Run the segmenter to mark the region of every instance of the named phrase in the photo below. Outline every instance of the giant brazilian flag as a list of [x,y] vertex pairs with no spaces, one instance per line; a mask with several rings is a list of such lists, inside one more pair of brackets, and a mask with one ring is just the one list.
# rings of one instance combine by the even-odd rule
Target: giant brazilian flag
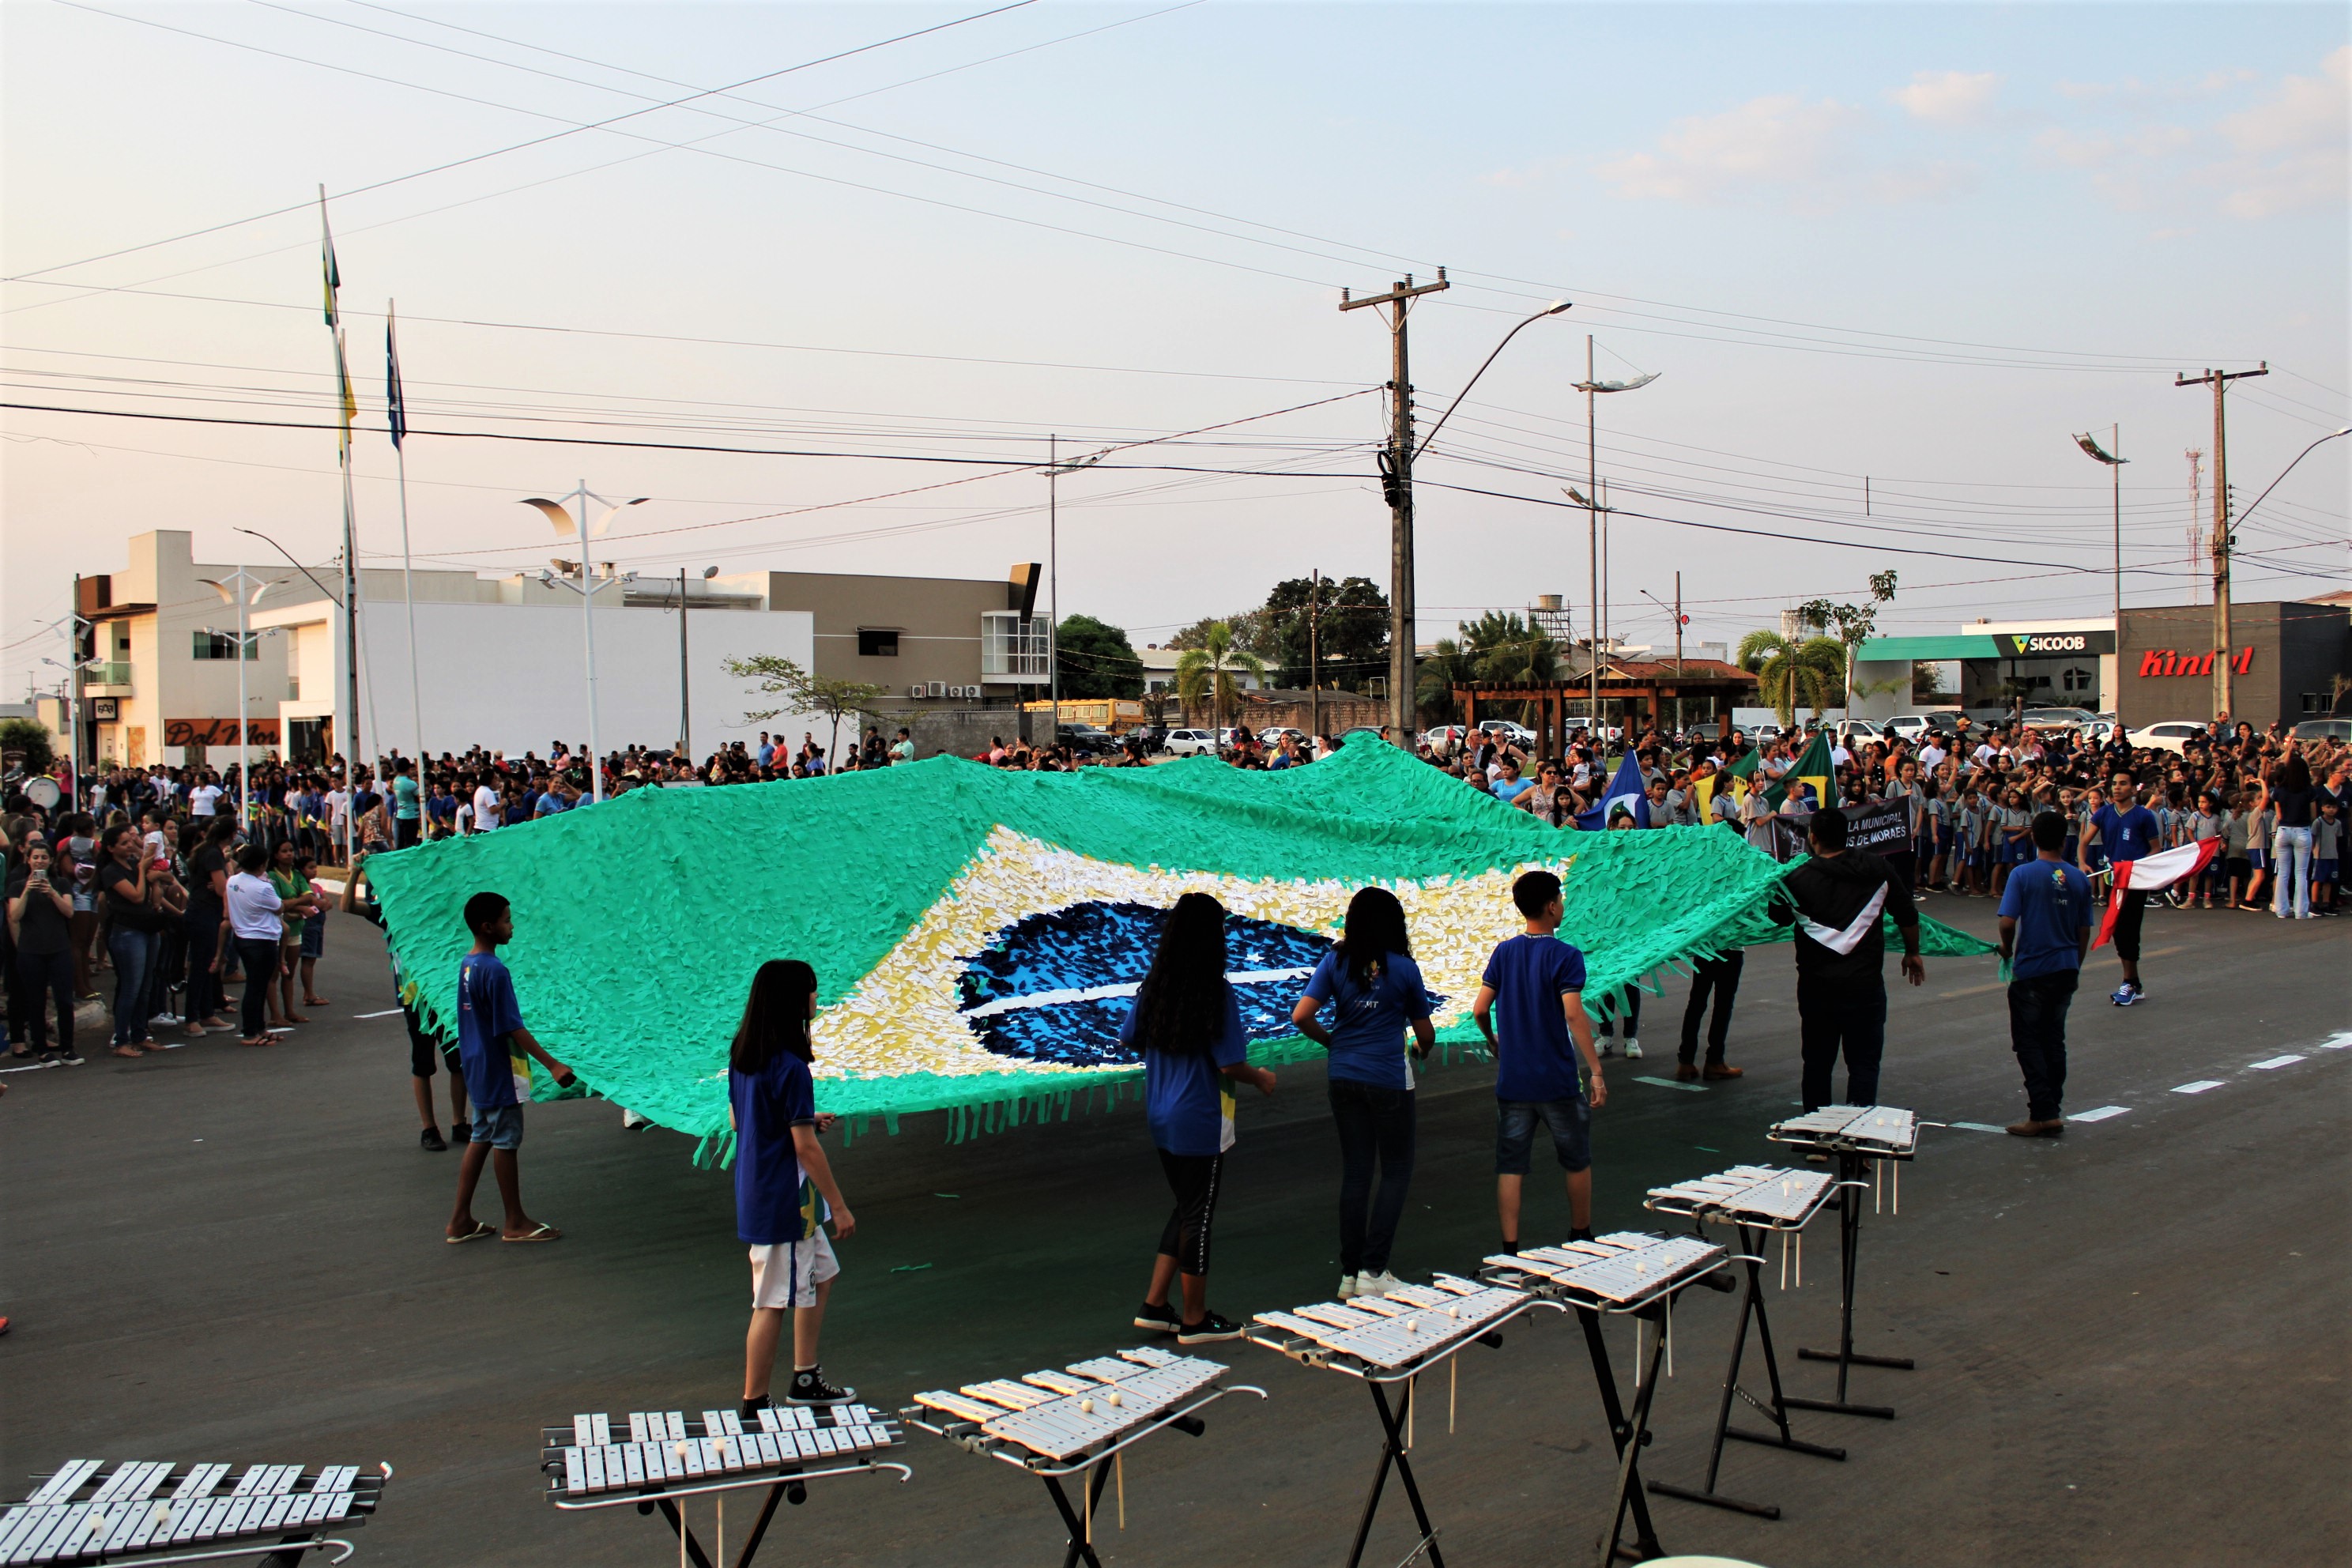
[[[947,1110],[953,1135],[1131,1091],[1141,1068],[1117,1042],[1118,1021],[1149,965],[1164,912],[1187,890],[1215,894],[1229,910],[1230,973],[1258,1061],[1319,1054],[1292,1031],[1288,1012],[1360,887],[1377,881],[1398,894],[1445,1040],[1475,1039],[1468,1012],[1488,952],[1523,926],[1507,890],[1523,869],[1547,868],[1563,878],[1567,919],[1561,933],[1588,954],[1588,1003],[1600,1006],[1682,960],[1782,938],[1763,906],[1787,869],[1720,826],[1598,834],[1553,827],[1368,736],[1324,762],[1278,772],[1243,772],[1207,757],[1142,768],[1020,774],[947,757],[876,772],[721,788],[641,791],[532,823],[376,857],[368,863],[392,945],[428,1026],[453,1038],[457,964],[469,944],[460,911],[472,893],[495,889],[513,901],[517,938],[506,951],[528,1026],[595,1092],[724,1152],[728,1051],[753,972],[770,957],[801,958],[819,973],[821,1012],[814,1028],[818,1106],[854,1120]],[[1925,921],[1930,952],[1990,952],[1976,940]]]

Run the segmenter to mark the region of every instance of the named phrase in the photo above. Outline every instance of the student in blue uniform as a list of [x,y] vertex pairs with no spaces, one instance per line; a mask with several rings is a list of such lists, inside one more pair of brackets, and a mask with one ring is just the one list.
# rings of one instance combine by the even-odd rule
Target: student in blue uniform
[[2013,1136],[2054,1137],[2063,1132],[2062,1100],[2066,1070],[2065,1019],[2092,938],[2090,884],[2082,871],[2063,858],[2068,823],[2060,813],[2046,810],[2034,816],[2030,828],[2038,858],[2017,868],[2009,879],[1999,912],[2001,956],[2011,965],[2008,996],[2013,1049],[2019,1060],[2028,1099],[2027,1117],[2005,1130]]
[[[1368,886],[1351,899],[1339,943],[1322,959],[1291,1016],[1297,1030],[1328,1051],[1328,1097],[1343,1157],[1339,1211],[1340,1300],[1394,1289],[1400,1283],[1389,1268],[1394,1237],[1406,1198],[1416,1152],[1415,1079],[1409,1056],[1425,1058],[1434,1043],[1433,1007],[1411,952],[1403,909],[1392,892]],[[1328,1028],[1318,1016],[1327,1005],[1334,1011]],[[1415,1038],[1412,1048],[1404,1041],[1408,1028]]]
[[[2118,773],[2113,779],[2112,803],[2095,812],[2080,842],[2085,861],[2095,847],[2109,864],[2131,863],[2158,851],[2160,826],[2151,811],[2137,803],[2137,784],[2129,774]],[[2122,969],[2122,983],[2109,998],[2116,1006],[2135,1005],[2146,997],[2137,968],[2147,892],[2127,887],[2110,896],[2120,900],[2113,927],[2113,941]]]
[[[1601,1062],[1594,1046],[1592,1025],[1580,998],[1587,973],[1582,952],[1556,935],[1565,914],[1559,878],[1541,870],[1525,873],[1513,884],[1512,900],[1526,921],[1525,932],[1500,944],[1491,955],[1473,1006],[1474,1018],[1495,1053],[1498,1117],[1496,1161],[1498,1217],[1506,1251],[1517,1250],[1524,1182],[1531,1168],[1533,1138],[1538,1121],[1547,1129],[1566,1177],[1573,1239],[1591,1238],[1590,1113],[1607,1100]],[[1579,1080],[1578,1058],[1581,1058],[1590,1089]],[[1499,1026],[1491,1016],[1499,1005]]]
[[818,1353],[824,1316],[839,1265],[823,1227],[828,1217],[838,1239],[853,1237],[857,1224],[841,1193],[818,1137],[837,1120],[814,1110],[810,1022],[816,1011],[817,978],[809,964],[796,960],[770,960],[758,970],[730,1050],[729,1085],[740,1239],[749,1245],[753,1289],[741,1412],[747,1418],[771,1405],[770,1389],[787,1312],[791,1315],[794,1370],[785,1400],[792,1405],[835,1405],[853,1399],[855,1390],[833,1385],[824,1373]]
[[[1233,1080],[1252,1084],[1268,1097],[1276,1091],[1276,1075],[1246,1064],[1246,1038],[1226,969],[1225,910],[1214,897],[1187,892],[1171,910],[1153,961],[1120,1030],[1121,1044],[1143,1057],[1147,1121],[1175,1203],[1161,1236],[1145,1300],[1133,1319],[1136,1327],[1174,1333],[1182,1345],[1238,1338],[1242,1326],[1207,1310],[1205,1296],[1212,1229],[1224,1153],[1235,1142]],[[1171,1306],[1169,1294],[1181,1275],[1181,1307]]]
[[536,1057],[562,1087],[575,1081],[572,1070],[547,1052],[524,1026],[510,974],[495,950],[513,938],[513,918],[509,900],[488,890],[470,897],[463,914],[476,944],[461,962],[458,989],[459,1064],[474,1110],[456,1202],[445,1236],[449,1244],[468,1242],[494,1234],[493,1226],[474,1220],[471,1204],[484,1163],[491,1164],[504,1209],[504,1225],[495,1232],[502,1242],[546,1242],[561,1238],[562,1232],[526,1215],[520,1194],[518,1152],[523,1131],[523,1103],[531,1094],[528,1058]]

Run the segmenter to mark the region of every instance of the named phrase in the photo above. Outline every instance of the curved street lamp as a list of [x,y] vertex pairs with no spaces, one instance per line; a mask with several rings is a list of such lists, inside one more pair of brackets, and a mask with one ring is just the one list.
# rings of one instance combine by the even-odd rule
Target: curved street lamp
[[[596,680],[593,632],[593,564],[590,558],[590,539],[603,534],[618,510],[644,503],[651,498],[642,497],[616,502],[587,490],[583,481],[563,499],[576,502],[577,512],[568,510],[561,501],[531,497],[520,502],[541,510],[559,534],[573,533],[581,547],[579,591],[583,598],[584,647],[593,802],[601,802],[604,797],[602,780],[602,755],[598,736],[596,710]],[[593,500],[606,508],[592,530],[588,521],[588,503]]]
[[2114,610],[2116,636],[2121,635],[2120,475],[2120,469],[2128,460],[2120,457],[2119,426],[2119,423],[2111,426],[2110,446],[2115,448],[2114,453],[2105,449],[2087,433],[2074,435],[2074,439],[2089,457],[2110,468],[2114,510]]
[[1645,373],[1628,381],[1601,381],[1594,371],[1594,337],[1587,335],[1587,377],[1573,387],[1588,395],[1588,489],[1580,500],[1588,511],[1588,554],[1590,605],[1590,712],[1588,717],[1596,736],[1601,732],[1599,671],[1604,640],[1602,584],[1604,577],[1605,545],[1601,520],[1608,509],[1600,504],[1597,471],[1597,421],[1595,408],[1596,396],[1638,390],[1657,380],[1661,373]]

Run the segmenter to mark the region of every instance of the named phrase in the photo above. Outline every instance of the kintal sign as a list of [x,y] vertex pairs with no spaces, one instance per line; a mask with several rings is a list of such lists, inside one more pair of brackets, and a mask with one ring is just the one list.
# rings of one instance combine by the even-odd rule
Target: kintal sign
[[[2168,648],[2148,650],[2143,653],[2137,674],[2142,679],[2178,677],[2210,677],[2213,671],[2216,656],[2214,652],[2185,653]],[[2251,674],[2254,649],[2248,647],[2240,648],[2231,658],[2229,668],[2236,675]]]

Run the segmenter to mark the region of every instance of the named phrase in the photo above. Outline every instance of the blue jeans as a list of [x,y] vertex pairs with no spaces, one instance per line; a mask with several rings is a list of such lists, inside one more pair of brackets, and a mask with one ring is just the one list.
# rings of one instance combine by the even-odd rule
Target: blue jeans
[[131,931],[117,925],[110,934],[109,950],[118,978],[114,1002],[112,1044],[121,1047],[152,1038],[146,1023],[151,1015],[149,981],[160,947],[159,932]]
[[1527,1175],[1531,1171],[1533,1137],[1538,1121],[1549,1130],[1561,1169],[1571,1173],[1590,1169],[1590,1106],[1580,1097],[1544,1102],[1498,1101],[1496,1174]]
[[[2297,919],[2308,917],[2309,905],[2312,829],[2308,826],[2281,826],[2275,829],[2273,847],[2274,858],[2273,885],[2273,913],[2284,917],[2291,912]],[[2289,910],[2290,879],[2293,883],[2293,910]]]
[[[1414,1091],[1335,1079],[1328,1083],[1328,1094],[1341,1148],[1343,1166],[1339,1202],[1340,1259],[1343,1274],[1381,1273],[1388,1269],[1396,1229],[1405,1203],[1415,1158],[1416,1116]],[[1377,1194],[1374,1190],[1374,1165],[1379,1167]]]

